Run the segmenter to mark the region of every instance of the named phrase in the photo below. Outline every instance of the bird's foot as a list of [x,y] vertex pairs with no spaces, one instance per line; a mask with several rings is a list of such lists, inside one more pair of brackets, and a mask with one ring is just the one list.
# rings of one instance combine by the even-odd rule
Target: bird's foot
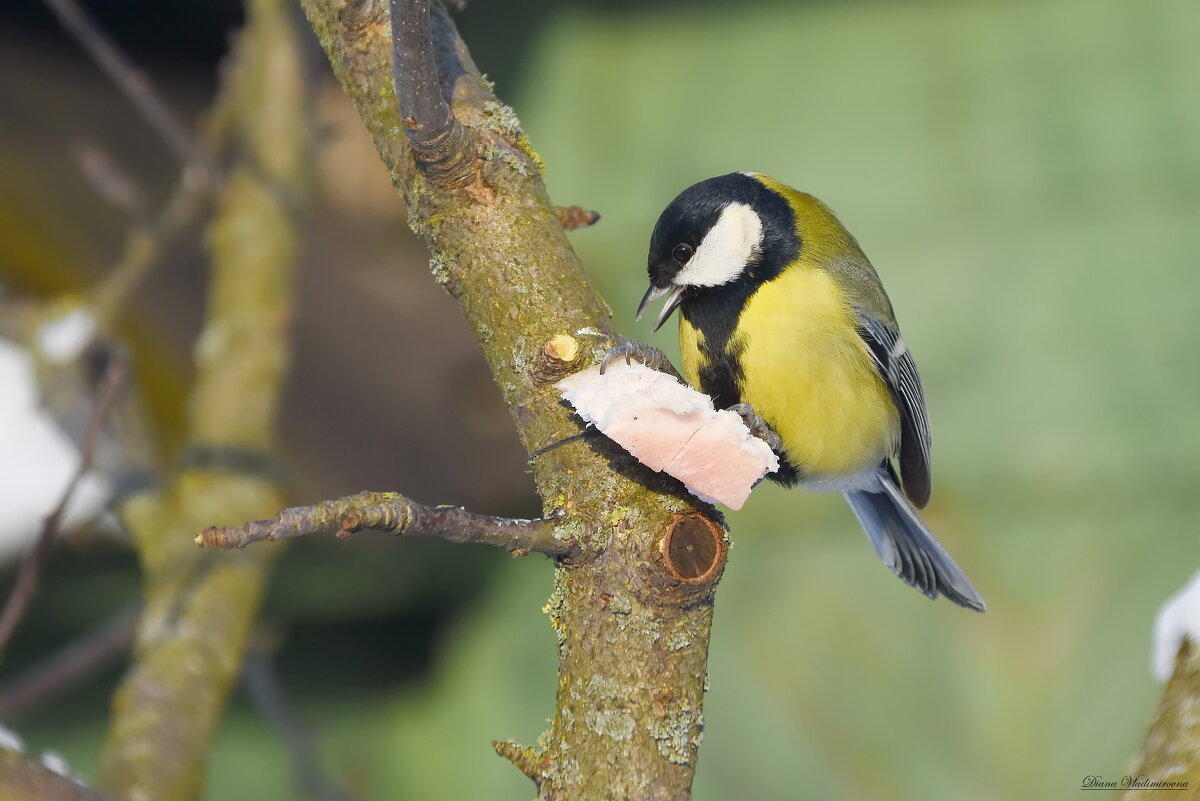
[[750,403],[739,403],[727,408],[740,416],[752,435],[761,439],[776,453],[780,453],[782,449],[782,442],[779,436],[754,409]]
[[682,381],[682,378],[662,351],[655,347],[633,340],[625,340],[620,344],[610,349],[601,360],[600,371],[602,376],[610,364],[623,358],[626,364],[631,364],[634,359],[651,369],[669,374]]

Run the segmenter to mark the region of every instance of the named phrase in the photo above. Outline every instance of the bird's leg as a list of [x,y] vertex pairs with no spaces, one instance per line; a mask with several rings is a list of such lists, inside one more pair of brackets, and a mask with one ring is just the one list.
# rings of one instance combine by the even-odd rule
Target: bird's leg
[[600,365],[600,374],[603,375],[608,366],[619,359],[624,359],[627,364],[631,364],[634,359],[653,370],[669,374],[682,381],[682,377],[660,349],[634,340],[624,340],[622,343],[610,349],[603,358]]
[[776,453],[780,453],[782,449],[782,442],[779,436],[754,409],[751,404],[743,402],[731,406],[727,409],[736,413],[740,416],[752,435],[762,439]]

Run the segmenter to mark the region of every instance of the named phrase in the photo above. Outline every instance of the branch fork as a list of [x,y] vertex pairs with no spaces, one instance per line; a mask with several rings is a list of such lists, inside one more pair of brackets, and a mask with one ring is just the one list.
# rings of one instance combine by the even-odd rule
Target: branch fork
[[455,118],[442,91],[434,52],[429,0],[390,0],[394,82],[404,131],[419,167],[430,179],[461,188],[467,188],[479,180],[479,154],[476,140],[470,131]]
[[[439,507],[398,511],[399,532],[502,545],[515,553],[534,549],[556,557],[554,591],[544,609],[558,637],[558,684],[550,727],[532,748],[501,742],[497,749],[534,780],[541,801],[688,798],[700,735],[713,595],[725,558],[723,528],[694,520],[711,513],[662,477],[619,469],[603,448],[538,448],[578,427],[551,384],[618,341],[607,305],[588,283],[564,229],[593,215],[557,211],[547,196],[538,161],[513,115],[496,99],[443,10],[428,0],[392,0],[391,32],[380,19],[360,28],[349,23],[367,10],[358,3],[342,22],[347,0],[301,0],[306,12],[405,200],[411,226],[433,251],[435,274],[457,300],[483,351],[527,452],[540,454],[531,467],[547,521],[505,521]],[[405,498],[362,499],[333,509],[309,509],[325,532],[370,527],[378,504],[412,504]],[[267,521],[258,538],[287,536],[288,520]],[[235,548],[250,533],[226,528],[222,533]]]

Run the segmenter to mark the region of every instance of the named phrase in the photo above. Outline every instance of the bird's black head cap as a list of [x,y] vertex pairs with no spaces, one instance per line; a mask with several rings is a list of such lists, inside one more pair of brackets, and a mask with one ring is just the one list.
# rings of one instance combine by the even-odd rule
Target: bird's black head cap
[[730,271],[750,273],[759,283],[772,277],[795,256],[800,244],[795,231],[795,216],[786,199],[757,180],[750,174],[736,172],[704,180],[684,190],[663,211],[652,233],[648,257],[648,273],[652,287],[669,287],[700,248],[705,238],[732,204],[740,204],[752,211],[762,229],[758,245],[745,264],[727,266]]

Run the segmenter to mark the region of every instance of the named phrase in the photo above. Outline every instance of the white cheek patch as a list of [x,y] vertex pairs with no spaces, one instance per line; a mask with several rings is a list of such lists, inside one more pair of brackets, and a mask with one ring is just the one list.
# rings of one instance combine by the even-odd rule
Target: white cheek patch
[[744,203],[731,203],[722,212],[717,221],[705,236],[692,258],[676,276],[673,282],[679,285],[698,286],[716,286],[732,282],[743,273],[747,265],[760,249],[762,238],[762,224],[758,214]]

